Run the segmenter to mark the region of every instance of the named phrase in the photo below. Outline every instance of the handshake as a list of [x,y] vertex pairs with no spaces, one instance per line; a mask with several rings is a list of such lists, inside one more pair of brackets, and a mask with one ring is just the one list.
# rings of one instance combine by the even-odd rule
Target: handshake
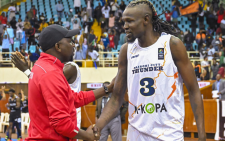
[[99,140],[101,135],[100,132],[101,132],[98,127],[94,126],[96,125],[92,125],[88,127],[87,130],[82,132],[82,130],[79,130],[79,133],[74,137],[77,139],[84,139],[84,141],[95,141]]

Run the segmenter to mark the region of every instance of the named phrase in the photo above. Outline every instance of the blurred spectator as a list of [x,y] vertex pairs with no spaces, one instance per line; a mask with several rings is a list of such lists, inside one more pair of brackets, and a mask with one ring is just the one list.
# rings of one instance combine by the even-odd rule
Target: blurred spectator
[[28,58],[28,62],[30,67],[34,65],[33,64],[37,61],[40,56],[36,53],[31,53],[29,50],[28,55],[29,55]]
[[104,13],[100,19],[101,25],[102,32],[105,27],[106,29],[106,19],[104,15]]
[[208,48],[211,44],[213,40],[213,37],[211,33],[207,33],[206,38],[206,45]]
[[14,31],[14,35],[16,35],[17,26],[16,28],[16,26],[17,22],[15,17],[14,16],[10,22],[10,24]]
[[[10,44],[10,40],[9,35],[6,28],[5,28],[2,35],[2,52],[4,53],[5,52],[9,52]],[[4,59],[7,58],[9,58],[9,54],[4,54],[2,55]],[[6,33],[6,34],[3,33],[7,32]]]
[[62,18],[63,16],[64,7],[63,6],[59,0],[57,6],[56,4],[56,9],[58,17],[59,19],[59,17]]
[[26,50],[22,48],[20,51],[20,53],[25,57],[29,55],[24,51]]
[[212,11],[209,11],[209,13],[207,17],[208,21],[209,22],[207,22],[210,28],[211,29],[215,30],[217,26],[217,18],[213,13]]
[[92,19],[92,7],[91,6],[92,0],[86,0],[87,4],[87,8],[86,9],[89,17],[87,18],[91,17]]
[[225,63],[225,46],[224,45],[222,49],[219,53],[220,59],[219,65],[220,63],[220,65]]
[[190,49],[192,46],[193,40],[194,42],[194,37],[192,33],[188,30],[188,32],[184,37],[184,42],[186,45],[186,50],[189,51],[190,51]]
[[39,29],[38,29],[40,32],[49,25],[45,22],[45,21],[44,19],[40,25]]
[[[107,38],[105,34],[103,34],[102,37],[102,41],[104,45],[104,47],[105,47],[103,51],[106,52],[107,52],[109,45],[109,41],[108,36]],[[107,54],[104,54],[105,59],[107,56]]]
[[219,73],[224,80],[224,70],[225,64],[224,63],[222,64],[221,65],[218,71],[218,75]]
[[175,27],[177,27],[178,19],[177,18],[179,17],[178,6],[174,5],[172,7],[172,13],[173,23]]
[[198,81],[200,81],[201,69],[201,67],[198,61],[195,61],[195,74],[197,78]]
[[216,27],[219,27],[221,22],[221,21],[225,15],[225,12],[223,7],[222,4],[221,4],[219,9],[217,13],[218,18],[217,22],[218,26]]
[[31,19],[33,20],[31,20],[33,24],[32,26],[34,27],[37,32],[40,26],[39,22],[36,16],[33,18]]
[[10,42],[13,46],[14,42],[14,31],[12,27],[11,27],[9,23],[7,25],[6,31],[7,29],[8,35],[9,33]]
[[212,0],[213,11],[214,9],[215,13],[218,9],[218,5],[220,1],[221,0]]
[[70,12],[68,14],[68,21],[71,22],[71,18],[72,19],[74,14],[73,13],[73,9],[70,9]]
[[42,13],[39,17],[39,23],[43,23],[41,22],[45,20],[45,18],[44,13]]
[[20,41],[22,38],[22,34],[24,26],[24,25],[21,19],[18,19],[18,21],[16,25],[17,29],[16,34],[17,41],[18,39]]
[[32,5],[33,15],[33,17],[36,16],[37,12],[37,8],[36,10],[35,5]]
[[31,8],[27,13],[27,17],[29,21],[34,17],[33,13],[33,9]]
[[80,24],[80,20],[77,16],[76,14],[74,17],[74,18],[71,19],[73,25],[73,29],[79,29]]
[[211,67],[211,71],[210,74],[212,73],[213,75],[211,79],[214,80],[216,80],[216,76],[218,73],[219,69],[219,65],[217,63],[215,58],[213,58],[213,63]]
[[180,31],[180,35],[179,33],[178,37],[183,43],[184,39],[184,35],[183,31]]
[[25,33],[26,32],[30,29],[30,27],[31,25],[29,21],[27,20],[29,19],[25,19],[24,23],[23,24]]
[[[78,60],[83,60],[83,53],[81,49],[80,50],[80,45],[79,47],[78,45],[77,50],[75,54],[75,58],[73,59]],[[81,66],[82,68],[82,62],[76,61],[76,62],[80,68]]]
[[14,4],[12,3],[11,3],[8,9],[9,13],[10,11],[9,18],[8,20],[11,21],[13,17],[15,17],[16,8]]
[[98,23],[99,26],[101,22],[100,21],[102,15],[101,8],[102,10],[101,3],[99,2],[97,7],[96,8],[94,14],[95,12],[95,17]]
[[172,14],[168,9],[165,14],[166,21],[169,23],[171,23],[171,18]]
[[206,40],[206,37],[205,32],[204,34],[202,30],[200,30],[200,31],[196,36],[196,41],[199,47],[202,46],[203,42],[204,44]]
[[108,27],[109,20],[109,16],[110,8],[107,4],[107,2],[104,7],[102,9],[102,14],[103,12],[105,19],[106,17],[106,24]]
[[221,26],[222,34],[225,35],[225,34],[225,15],[221,21],[220,28]]
[[50,25],[54,24],[54,22],[53,18],[51,18],[48,23],[48,25]]
[[215,51],[215,47],[214,49],[212,45],[211,44],[208,50],[208,54],[207,57],[208,55],[208,60],[212,60],[214,57]]
[[35,45],[35,36],[34,38],[35,32],[35,27],[34,29],[31,25],[27,32],[28,42],[28,51],[30,47],[30,45]]
[[92,47],[91,45],[90,50],[88,53],[89,57],[90,58],[94,61],[95,61],[97,65],[98,67],[99,56],[98,52],[95,50],[94,49],[93,45]]
[[4,32],[4,26],[1,22],[0,20],[0,45],[2,45],[2,36]]
[[114,30],[110,29],[112,30],[109,30],[108,39],[109,37],[109,46],[110,48],[114,48],[115,47],[114,38],[116,34],[115,28]]
[[120,40],[119,41],[120,43],[118,44],[123,45],[125,42],[126,44],[126,35],[124,29],[120,35]]
[[74,6],[76,15],[80,10],[81,4],[81,0],[74,0]]
[[216,39],[213,39],[212,43],[213,49],[214,47],[217,52],[219,49],[220,44],[221,44],[219,39],[219,35],[218,35],[214,38]]
[[95,37],[94,32],[94,31],[95,30],[91,29],[90,34],[88,36],[88,48],[92,48],[91,47],[93,43],[94,42],[95,42],[96,35]]
[[83,23],[88,22],[89,16],[86,10],[86,8],[83,8],[81,15],[82,19],[82,21]]
[[103,51],[104,49],[105,48],[103,43],[102,40],[100,40],[97,45],[98,51]]
[[0,20],[4,26],[5,25],[7,24],[7,17],[6,17],[4,12],[3,11],[0,17]]
[[109,25],[108,26],[109,28],[113,28],[114,27],[115,19],[115,15],[114,17],[113,13],[111,13],[109,19]]
[[117,12],[118,8],[120,8],[118,4],[116,4],[118,3],[114,1],[116,0],[114,0],[110,3],[111,9],[111,11],[114,15],[116,10]]
[[126,7],[126,4],[125,6],[124,1],[121,1],[120,8],[123,12],[124,11]]
[[61,26],[63,25],[63,21],[62,23],[61,18],[60,16],[58,19],[59,20],[54,23],[57,24]]
[[24,113],[28,113],[28,100],[27,96],[24,96],[24,100],[22,102],[22,111],[20,112]]
[[201,62],[201,66],[203,69],[203,80],[209,80],[210,77],[209,70],[210,65],[208,61],[208,57],[206,55],[204,58],[204,61]]

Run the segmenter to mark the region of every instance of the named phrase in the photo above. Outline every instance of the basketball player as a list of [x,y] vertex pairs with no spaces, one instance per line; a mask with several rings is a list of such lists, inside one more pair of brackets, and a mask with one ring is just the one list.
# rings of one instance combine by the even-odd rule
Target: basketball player
[[161,20],[157,14],[153,5],[149,0],[138,0],[137,1],[133,1],[128,5],[123,14],[124,27],[128,42],[121,47],[118,63],[118,73],[115,81],[115,85],[112,97],[111,98],[104,109],[102,114],[93,129],[95,136],[99,136],[99,133],[103,128],[116,114],[122,103],[126,89],[128,86],[129,104],[129,125],[128,129],[127,140],[132,141],[154,141],[158,140],[171,141],[179,141],[184,140],[183,135],[184,111],[183,81],[184,82],[188,90],[190,101],[197,125],[199,141],[205,141],[206,139],[204,121],[204,113],[203,104],[196,77],[192,65],[188,58],[184,44],[176,36],[176,30],[171,25],[166,22]]
[[9,101],[6,106],[10,109],[9,124],[8,130],[9,134],[8,138],[6,135],[6,139],[9,141],[11,141],[12,131],[13,127],[13,123],[16,126],[18,134],[19,139],[17,140],[19,141],[21,140],[22,141],[21,133],[21,129],[19,128],[19,124],[21,121],[21,109],[20,111],[21,105],[21,101],[19,97],[15,95],[15,90],[11,89],[9,91]]

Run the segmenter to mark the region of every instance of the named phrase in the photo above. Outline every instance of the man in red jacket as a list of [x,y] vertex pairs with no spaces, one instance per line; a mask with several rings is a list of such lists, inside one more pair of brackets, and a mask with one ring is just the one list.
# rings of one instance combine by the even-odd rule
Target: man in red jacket
[[66,141],[76,139],[92,140],[96,139],[93,134],[91,128],[89,128],[85,131],[78,129],[77,125],[76,114],[76,108],[80,107],[87,104],[104,95],[112,91],[113,87],[113,82],[110,86],[87,92],[82,92],[76,93],[72,91],[63,73],[63,63],[70,61],[73,56],[74,44],[71,39],[71,37],[79,33],[79,30],[72,30],[70,31],[58,25],[51,25],[44,29],[40,35],[39,43],[44,53],[42,53],[39,59],[35,64],[30,74],[27,69],[24,73],[29,74],[28,93],[33,93],[28,95],[28,98],[30,102],[28,106],[31,121],[28,132],[29,136],[25,139],[28,141],[35,140],[43,140]]

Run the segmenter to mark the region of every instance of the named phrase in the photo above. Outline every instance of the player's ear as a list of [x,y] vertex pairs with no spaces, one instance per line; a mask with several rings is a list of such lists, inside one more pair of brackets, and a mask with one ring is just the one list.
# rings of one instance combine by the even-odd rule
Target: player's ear
[[147,25],[150,21],[150,15],[148,14],[147,13],[144,17],[144,25]]

